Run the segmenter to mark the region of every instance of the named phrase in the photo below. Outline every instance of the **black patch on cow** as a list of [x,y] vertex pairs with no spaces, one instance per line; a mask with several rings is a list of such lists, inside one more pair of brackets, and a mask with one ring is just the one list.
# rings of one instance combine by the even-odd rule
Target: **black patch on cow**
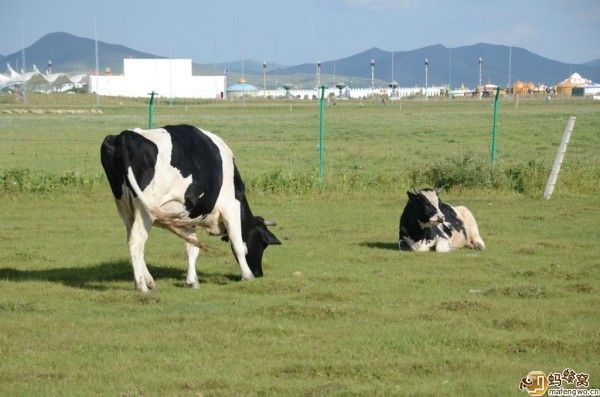
[[263,277],[262,264],[262,259],[264,251],[269,245],[279,245],[281,243],[273,233],[268,230],[264,223],[264,219],[259,216],[254,216],[251,210],[245,194],[245,187],[238,169],[234,161],[234,187],[235,197],[240,203],[240,214],[243,240],[246,244],[247,249],[246,260],[250,269],[255,277]]
[[235,197],[240,203],[245,196],[245,186],[243,182],[240,174],[237,167],[234,160],[234,183]]
[[115,198],[120,199],[122,196],[122,186],[124,179],[122,172],[122,162],[120,152],[115,147],[115,142],[116,136],[111,135],[106,136],[101,146],[101,162],[110,185],[113,194]]
[[[415,194],[411,192],[407,192],[409,199],[404,209],[400,219],[399,231],[399,240],[404,242],[403,238],[408,237],[414,241],[424,240],[422,239],[430,240],[443,234],[438,228],[422,228],[419,222],[426,223],[436,212],[435,207],[431,204],[427,198],[420,194]],[[401,244],[400,249],[410,250],[409,244]]]
[[[461,232],[464,236],[466,240],[467,237],[466,230],[464,226],[464,222],[459,218],[457,214],[451,206],[445,203],[444,204],[440,199],[439,204],[440,211],[444,214],[445,221],[442,227],[445,233],[449,236],[454,232],[452,231]],[[449,223],[450,227],[447,227]]]
[[114,196],[119,200],[122,196],[122,186],[124,181],[134,196],[136,196],[127,179],[128,168],[131,167],[136,180],[141,190],[145,189],[154,177],[156,161],[158,153],[158,149],[155,143],[137,133],[130,131],[123,131],[120,135],[114,136],[110,135],[106,137],[101,147],[101,161],[106,174]]
[[185,206],[191,218],[195,218],[202,215],[209,214],[213,210],[223,182],[222,160],[219,148],[208,136],[195,127],[187,125],[169,125],[162,128],[170,134],[172,143],[171,166],[178,169],[183,177],[192,176],[192,182],[185,192]]

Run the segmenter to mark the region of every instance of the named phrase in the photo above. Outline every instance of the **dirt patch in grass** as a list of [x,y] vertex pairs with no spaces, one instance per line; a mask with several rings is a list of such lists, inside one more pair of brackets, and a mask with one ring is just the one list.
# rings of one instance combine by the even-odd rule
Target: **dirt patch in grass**
[[489,310],[489,305],[483,302],[463,300],[464,301],[445,301],[440,303],[439,308],[449,311],[454,312],[471,312],[476,311]]
[[496,319],[492,320],[491,324],[493,328],[504,330],[511,330],[526,329],[530,327],[530,324],[520,319],[514,318],[507,318],[503,319]]
[[0,312],[21,312],[25,313],[38,311],[36,307],[33,303],[29,302],[13,301],[5,301],[0,303]]
[[354,312],[345,307],[324,304],[311,306],[306,305],[292,304],[291,303],[267,307],[259,310],[259,314],[265,316],[272,318],[305,319],[333,319],[335,318],[351,316]]
[[309,292],[304,296],[307,300],[319,302],[342,302],[347,300],[347,298],[340,295],[329,292]]
[[136,299],[139,304],[146,305],[156,305],[160,303],[160,300],[158,296],[151,294],[153,293],[149,293],[141,294],[141,293],[137,295],[137,299]]
[[527,245],[525,246],[521,246],[514,250],[515,254],[520,255],[534,255],[538,252],[540,248],[534,245]]
[[527,285],[515,285],[513,286],[497,287],[493,287],[487,290],[484,294],[488,296],[501,296],[517,298],[541,298],[549,296],[548,292],[541,286]]
[[577,283],[572,285],[571,285],[566,289],[571,290],[580,293],[586,294],[590,293],[594,291],[594,288],[592,284],[586,283]]
[[537,353],[543,351],[551,351],[557,353],[571,354],[577,351],[584,351],[588,348],[580,344],[567,339],[549,338],[542,337],[538,338],[527,338],[511,342],[506,346],[505,351],[512,354],[527,353]]
[[511,276],[514,277],[519,277],[530,278],[534,277],[539,273],[533,270],[526,270],[524,271],[514,271],[510,272]]

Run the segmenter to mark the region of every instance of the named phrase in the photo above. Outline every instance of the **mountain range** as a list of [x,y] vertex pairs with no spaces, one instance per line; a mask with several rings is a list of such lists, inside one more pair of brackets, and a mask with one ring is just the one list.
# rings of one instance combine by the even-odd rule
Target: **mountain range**
[[[542,57],[523,48],[483,43],[473,45],[449,48],[439,44],[408,51],[386,51],[375,47],[349,57],[321,62],[322,81],[335,81],[344,80],[353,85],[367,85],[371,77],[370,61],[375,60],[375,76],[379,86],[395,79],[402,86],[425,85],[425,59],[428,59],[428,85],[444,85],[449,83],[454,87],[462,84],[472,87],[478,83],[479,75],[478,58],[482,57],[481,74],[482,81],[505,85],[510,81],[522,80],[553,85],[576,72],[588,79],[600,82],[600,59],[581,64],[569,64]],[[27,70],[31,70],[33,63],[41,70],[45,70],[48,61],[52,60],[53,72],[87,72],[95,69],[95,41],[62,32],[56,32],[45,35],[25,50]],[[123,70],[123,58],[167,58],[131,49],[125,46],[98,41],[98,54],[100,70],[110,69],[113,74],[121,74]],[[302,81],[301,85],[314,85],[315,64],[311,63],[289,66],[268,63],[269,78],[276,74],[278,81]],[[213,64],[193,63],[193,74],[222,74],[226,68],[236,80],[242,72],[242,61]],[[243,63],[244,73],[249,81],[255,82],[262,81],[262,62],[247,59]],[[4,72],[7,63],[19,71],[22,57],[21,50],[5,56],[0,55],[0,71]],[[509,78],[509,58],[511,66]]]

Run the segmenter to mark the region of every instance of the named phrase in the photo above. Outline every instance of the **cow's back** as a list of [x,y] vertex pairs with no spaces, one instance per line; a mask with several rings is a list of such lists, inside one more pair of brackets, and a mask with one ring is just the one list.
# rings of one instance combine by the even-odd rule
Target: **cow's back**
[[223,161],[218,143],[214,139],[214,135],[205,133],[192,126],[187,125],[163,126],[166,133],[170,135],[172,147],[171,149],[170,166],[178,170],[183,178],[191,177],[191,181],[184,194],[184,203],[191,219],[201,215],[210,213],[214,208],[220,193],[223,182]]
[[170,203],[167,207],[177,211],[177,207],[186,211],[189,218],[195,218],[212,212],[219,197],[223,183],[224,166],[221,151],[225,152],[226,163],[232,163],[230,150],[220,139],[212,134],[203,132],[194,127],[186,125],[170,125],[162,128],[150,130],[135,129],[131,131],[124,131],[119,135],[106,137],[101,150],[102,162],[116,199],[121,199],[123,184],[131,188],[126,175],[130,167],[139,186],[150,206],[157,207]]

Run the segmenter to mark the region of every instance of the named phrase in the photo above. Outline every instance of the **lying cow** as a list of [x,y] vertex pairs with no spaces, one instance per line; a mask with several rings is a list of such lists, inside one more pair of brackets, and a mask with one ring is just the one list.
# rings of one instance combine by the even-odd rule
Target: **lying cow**
[[430,251],[447,252],[457,248],[465,247],[481,250],[486,248],[484,242],[479,234],[478,227],[472,213],[467,208],[462,206],[454,207],[442,202],[438,195],[440,190],[425,189],[408,191],[408,200],[400,219],[399,246],[400,250],[419,251]]
[[116,136],[108,135],[101,146],[101,160],[116,202],[117,209],[126,227],[130,258],[132,263],[136,288],[143,292],[156,286],[144,260],[144,246],[153,224],[165,228],[185,240],[188,259],[187,284],[196,289],[199,285],[195,264],[200,249],[204,247],[195,234],[196,225],[202,228],[212,235],[220,235],[230,242],[244,280],[262,276],[262,256],[266,246],[281,243],[266,227],[272,223],[252,214],[245,193],[245,189],[230,149],[220,137],[187,125],[175,125],[151,130],[127,130]]

